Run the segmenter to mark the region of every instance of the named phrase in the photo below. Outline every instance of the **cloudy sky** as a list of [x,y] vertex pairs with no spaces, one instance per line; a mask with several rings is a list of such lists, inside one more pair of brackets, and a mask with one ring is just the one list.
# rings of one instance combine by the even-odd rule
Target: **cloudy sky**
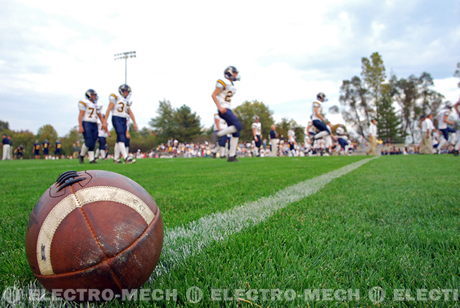
[[460,61],[460,2],[456,0],[394,0],[248,1],[186,1],[63,1],[3,0],[0,15],[1,42],[0,47],[0,120],[8,121],[12,129],[28,129],[34,132],[43,124],[52,124],[62,136],[77,124],[77,104],[88,88],[94,88],[99,93],[100,101],[106,108],[109,94],[115,91],[124,80],[124,61],[115,61],[113,55],[118,52],[136,50],[137,58],[128,61],[128,83],[133,89],[133,109],[141,126],[147,126],[150,118],[154,117],[160,100],[169,99],[175,107],[186,104],[200,115],[203,125],[210,126],[215,108],[210,96],[218,78],[222,78],[223,68],[234,64],[242,74],[233,102],[235,106],[246,100],[260,100],[268,104],[277,120],[283,117],[293,118],[301,124],[306,124],[311,108],[310,104],[319,90],[324,92],[330,97],[329,106],[337,103],[341,81],[360,73],[360,58],[377,51],[382,55],[388,72],[403,77],[428,71],[435,79],[435,88],[453,102],[459,98],[458,79],[453,77],[456,63]]

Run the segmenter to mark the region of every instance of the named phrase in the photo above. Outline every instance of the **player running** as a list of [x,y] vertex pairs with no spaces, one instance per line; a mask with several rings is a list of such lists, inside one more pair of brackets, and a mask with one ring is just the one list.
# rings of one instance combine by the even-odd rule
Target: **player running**
[[117,136],[114,151],[114,163],[121,163],[120,156],[123,158],[126,163],[133,163],[135,160],[127,153],[125,144],[127,140],[126,132],[128,128],[127,125],[128,119],[132,119],[134,130],[137,130],[137,124],[131,108],[132,104],[131,97],[131,88],[127,84],[122,84],[118,90],[120,95],[112,94],[109,97],[109,104],[104,118],[107,119],[112,111],[112,123]]
[[437,149],[438,154],[441,154],[442,149],[446,144],[449,145],[454,143],[453,140],[455,140],[455,130],[453,127],[455,124],[453,117],[454,115],[452,112],[452,105],[449,101],[439,113],[438,116],[438,128],[442,135],[440,143]]
[[315,134],[314,139],[315,141],[322,138],[324,141],[327,152],[332,145],[331,132],[329,128],[326,123],[328,122],[325,117],[322,111],[322,103],[327,101],[326,95],[321,92],[317,94],[317,99],[312,104],[312,113],[311,118],[313,126],[319,131]]
[[88,154],[88,156],[90,163],[96,163],[95,156],[95,147],[98,136],[98,129],[97,122],[99,117],[105,128],[106,126],[105,120],[100,113],[101,107],[97,105],[98,96],[95,90],[90,89],[85,92],[85,99],[78,102],[79,111],[78,122],[79,128],[79,132],[83,134],[85,142],[82,146],[79,157],[80,163],[83,163],[85,155]]
[[234,83],[240,79],[238,70],[234,66],[230,66],[225,69],[224,73],[225,79],[218,79],[216,83],[216,87],[212,94],[212,98],[218,110],[218,115],[226,121],[228,127],[219,131],[217,134],[218,137],[224,136],[228,134],[232,134],[230,142],[229,156],[227,160],[229,162],[234,162],[238,161],[236,158],[236,152],[242,126],[238,118],[234,114],[231,109],[231,100],[237,90]]
[[[229,135],[224,135],[217,138],[217,142],[212,152],[213,159],[217,157],[217,153],[219,153],[220,157],[221,158],[225,158],[227,154],[227,144],[230,139]],[[216,134],[220,131],[226,128],[227,128],[227,124],[224,119],[220,118],[218,114],[214,114],[214,122],[215,132]]]

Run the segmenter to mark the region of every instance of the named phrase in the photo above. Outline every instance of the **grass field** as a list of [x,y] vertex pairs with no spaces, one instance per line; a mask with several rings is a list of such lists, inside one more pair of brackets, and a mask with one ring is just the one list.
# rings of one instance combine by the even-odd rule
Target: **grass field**
[[[334,180],[315,194],[289,204],[264,221],[211,244],[178,264],[167,273],[147,283],[144,287],[162,290],[177,290],[173,300],[124,303],[117,301],[104,304],[110,306],[192,305],[187,291],[192,287],[199,289],[202,297],[198,304],[202,306],[285,306],[334,305],[351,301],[351,305],[370,305],[375,302],[368,295],[373,287],[381,287],[386,293],[382,306],[416,305],[412,298],[417,290],[460,289],[460,162],[452,156],[391,156],[372,160],[357,169]],[[324,174],[360,160],[365,157],[313,157],[309,158],[280,158],[242,159],[238,164],[230,164],[222,160],[200,159],[142,160],[133,165],[115,165],[108,161],[95,165],[80,165],[72,161],[10,161],[0,163],[1,217],[0,290],[12,285],[23,286],[34,280],[25,258],[24,239],[30,211],[40,196],[61,172],[69,170],[105,169],[126,175],[145,187],[156,200],[162,212],[166,232],[208,216],[272,195],[286,187]],[[455,298],[430,296],[417,297],[421,305],[459,305]],[[331,297],[328,292],[343,291]],[[321,293],[319,298],[315,294],[317,288]],[[407,289],[402,297],[400,289]]]

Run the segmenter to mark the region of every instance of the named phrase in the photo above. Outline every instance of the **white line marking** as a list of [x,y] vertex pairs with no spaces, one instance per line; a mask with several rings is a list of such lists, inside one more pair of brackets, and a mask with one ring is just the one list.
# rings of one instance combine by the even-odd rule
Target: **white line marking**
[[150,278],[150,280],[154,279],[168,272],[176,266],[184,261],[189,257],[198,253],[211,243],[217,241],[221,241],[226,239],[233,234],[255,225],[265,220],[271,216],[276,212],[292,203],[305,198],[317,192],[334,179],[338,178],[360,167],[374,158],[364,159],[341,168],[285,188],[277,192],[276,194],[253,201],[220,213],[216,213],[206,216],[182,226],[177,227],[170,230],[166,230],[165,235],[163,249],[160,262],[155,271]]

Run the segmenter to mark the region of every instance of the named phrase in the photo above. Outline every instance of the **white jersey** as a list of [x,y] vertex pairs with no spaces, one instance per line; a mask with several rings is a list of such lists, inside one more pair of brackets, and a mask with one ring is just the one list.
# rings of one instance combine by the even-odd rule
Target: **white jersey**
[[111,94],[109,97],[109,102],[113,104],[112,112],[114,116],[129,118],[129,114],[128,112],[130,107],[132,106],[131,95],[130,95],[126,98],[120,95]]
[[369,127],[369,136],[377,137],[377,126],[375,124],[371,123]]
[[256,132],[256,135],[261,135],[262,131],[261,123],[259,122],[254,122],[253,124],[252,122],[252,127],[253,131],[255,128]]
[[102,128],[102,123],[100,122],[98,122],[98,137],[102,137],[107,138],[108,136],[107,132]]
[[438,115],[438,128],[441,129],[446,129],[448,125],[444,120],[445,115],[449,119],[451,115],[451,110],[446,108],[440,111]]
[[323,114],[322,111],[322,106],[320,101],[316,100],[312,103],[312,113],[311,117],[312,121],[315,120],[322,120],[316,115],[315,110],[317,108],[319,108],[318,111],[321,115]]
[[230,80],[226,79],[218,79],[216,83],[216,87],[223,90],[221,92],[217,97],[217,98],[222,107],[226,108],[231,109],[231,100],[234,95],[236,91],[236,87],[234,85]]
[[428,131],[432,131],[434,130],[434,126],[432,120],[428,118],[427,118],[422,122],[421,129],[423,133],[426,133]]
[[101,106],[99,106],[95,103],[87,99],[85,99],[78,102],[79,111],[80,110],[81,110],[85,111],[83,119],[83,121],[97,123],[98,119],[98,115],[101,111]]
[[[218,121],[219,125],[219,129],[221,130],[227,128],[227,124],[225,120],[221,118],[218,114],[214,114],[214,119]],[[217,130],[217,127],[214,128]]]
[[294,130],[288,130],[288,141],[292,143],[295,142],[295,134]]

